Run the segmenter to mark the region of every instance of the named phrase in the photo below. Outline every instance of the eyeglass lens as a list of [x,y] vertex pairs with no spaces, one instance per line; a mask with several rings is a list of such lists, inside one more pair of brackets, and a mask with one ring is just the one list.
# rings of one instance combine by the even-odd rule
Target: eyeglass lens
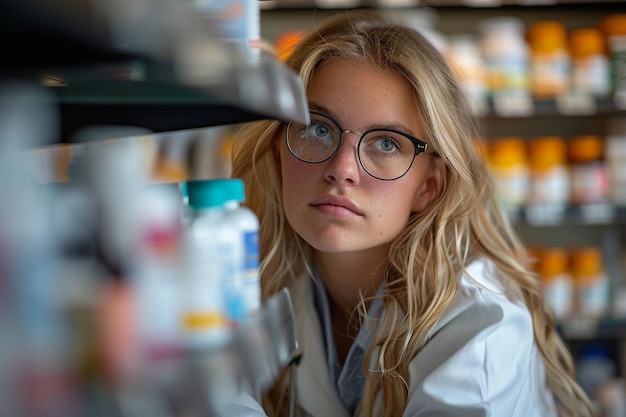
[[[362,166],[367,173],[376,178],[389,180],[398,178],[405,174],[411,166],[416,153],[415,145],[410,138],[398,132],[384,129],[374,129],[366,132],[360,139],[358,146],[358,157]],[[305,162],[314,163],[324,162],[332,157],[340,146],[343,132],[335,122],[327,117],[316,113],[311,113],[311,123],[308,127],[298,122],[292,121],[289,125],[287,133],[287,142],[290,152],[297,158]]]

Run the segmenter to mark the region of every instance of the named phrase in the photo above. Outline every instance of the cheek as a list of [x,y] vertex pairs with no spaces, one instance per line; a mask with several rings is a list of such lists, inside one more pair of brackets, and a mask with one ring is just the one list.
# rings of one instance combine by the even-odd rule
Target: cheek
[[381,190],[380,199],[389,204],[385,206],[383,213],[389,218],[389,221],[395,221],[391,216],[397,216],[404,221],[408,220],[409,216],[414,212],[415,202],[419,198],[420,192],[426,180],[425,171],[425,167],[415,167],[419,169],[412,170],[408,175],[398,180],[389,182],[385,190]]
[[394,184],[382,182],[379,187],[372,188],[371,197],[368,205],[371,209],[375,217],[394,223],[398,221],[402,222],[409,218],[412,211],[412,203],[415,190],[399,184]]
[[288,153],[289,152],[281,148],[279,162],[281,170],[282,180],[283,198],[285,207],[288,211],[292,203],[307,190],[311,188],[311,181],[315,178],[313,170],[316,165],[303,163],[297,160]]
[[288,151],[283,148],[280,148],[279,163],[278,161],[281,170],[283,185],[283,187],[291,187],[306,182],[306,178],[312,176],[307,173],[310,164],[305,164],[293,157]]

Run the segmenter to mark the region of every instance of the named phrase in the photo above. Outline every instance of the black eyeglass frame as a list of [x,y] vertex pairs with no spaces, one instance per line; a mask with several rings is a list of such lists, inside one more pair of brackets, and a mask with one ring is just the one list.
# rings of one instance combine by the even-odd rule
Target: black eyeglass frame
[[[310,115],[314,115],[322,117],[333,123],[339,131],[340,135],[338,143],[333,152],[325,159],[318,161],[311,161],[302,159],[294,153],[289,142],[289,131],[294,120],[289,121],[285,130],[285,142],[290,153],[297,159],[305,163],[316,164],[325,162],[333,158],[339,149],[343,141],[343,137],[345,133],[352,133],[360,136],[357,145],[357,155],[359,163],[366,173],[374,178],[384,181],[392,181],[403,177],[411,168],[416,156],[422,153],[432,153],[428,147],[427,143],[418,138],[401,131],[393,129],[386,129],[376,128],[367,130],[363,133],[348,129],[342,129],[336,121],[328,116],[322,113],[314,111],[309,111]],[[400,176],[393,178],[381,178],[370,173],[363,163],[361,158],[360,147],[362,141],[365,136],[373,132],[391,132],[405,137],[411,141],[415,148],[414,156],[406,170]]]

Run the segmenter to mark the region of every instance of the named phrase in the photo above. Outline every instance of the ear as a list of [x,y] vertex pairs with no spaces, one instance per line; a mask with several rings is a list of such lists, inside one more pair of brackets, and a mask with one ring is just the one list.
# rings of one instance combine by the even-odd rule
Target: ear
[[443,162],[439,157],[432,156],[428,168],[428,174],[416,192],[412,203],[411,210],[413,213],[422,211],[437,197],[441,189],[444,172],[444,167]]

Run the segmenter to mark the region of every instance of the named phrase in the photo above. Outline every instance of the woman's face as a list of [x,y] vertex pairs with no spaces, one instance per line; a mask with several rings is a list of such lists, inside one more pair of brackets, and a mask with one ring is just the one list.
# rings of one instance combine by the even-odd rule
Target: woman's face
[[[282,179],[283,203],[288,222],[301,237],[317,250],[331,253],[360,252],[386,245],[396,237],[405,226],[411,213],[422,209],[435,196],[437,186],[430,168],[431,155],[421,154],[416,157],[410,170],[401,178],[391,181],[382,181],[367,174],[360,165],[357,155],[358,134],[345,133],[340,148],[331,159],[321,163],[311,164],[296,159],[287,148],[283,134],[279,150]],[[424,134],[413,99],[409,83],[398,74],[389,70],[381,70],[362,63],[335,60],[328,62],[317,70],[309,84],[307,93],[310,109],[324,114],[337,122],[341,128],[359,132],[382,127],[399,130],[421,139]]]

